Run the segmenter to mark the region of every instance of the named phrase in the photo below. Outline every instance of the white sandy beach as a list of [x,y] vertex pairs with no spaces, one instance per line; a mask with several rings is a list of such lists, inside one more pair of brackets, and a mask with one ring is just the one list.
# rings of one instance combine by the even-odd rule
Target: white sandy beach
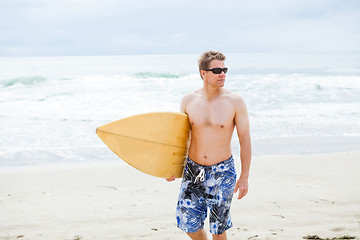
[[[164,180],[146,175],[130,167],[120,160],[116,165],[87,165],[35,168],[0,168],[0,239],[29,239],[33,240],[44,239],[104,239],[186,239],[186,235],[176,228],[175,211],[180,179],[170,184]],[[329,238],[347,235],[360,237],[360,152],[319,155],[271,156],[253,157],[249,194],[242,200],[233,199],[232,214],[234,227],[228,231],[228,239],[274,239],[299,240],[308,235],[318,235],[324,238]],[[237,168],[239,169],[239,160],[237,156]],[[210,229],[206,223],[206,230]]]

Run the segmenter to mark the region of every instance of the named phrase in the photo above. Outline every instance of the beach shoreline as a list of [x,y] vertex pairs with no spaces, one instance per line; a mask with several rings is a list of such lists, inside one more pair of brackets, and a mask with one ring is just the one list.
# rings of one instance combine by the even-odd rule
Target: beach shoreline
[[[0,167],[0,239],[149,239],[186,239],[186,235],[176,228],[175,209],[180,182],[180,178],[173,183],[141,173],[120,160],[115,163],[102,163],[57,165],[41,167]],[[234,227],[228,231],[228,239],[301,239],[308,235],[317,235],[327,239],[346,235],[360,237],[360,175],[358,171],[360,164],[360,152],[343,152],[327,154],[253,156],[249,194],[242,200],[238,200],[234,197],[231,211]],[[240,167],[240,158],[234,155],[238,171]],[[204,228],[209,229],[207,219]]]

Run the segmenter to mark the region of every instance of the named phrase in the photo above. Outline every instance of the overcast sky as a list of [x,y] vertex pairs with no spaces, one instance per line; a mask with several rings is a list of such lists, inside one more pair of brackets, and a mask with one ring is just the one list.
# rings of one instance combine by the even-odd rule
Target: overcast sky
[[229,53],[270,52],[322,52],[345,51],[360,51],[360,0],[239,0],[207,1],[185,0],[176,1],[166,0],[38,0],[0,0],[0,56],[40,56],[97,55],[146,54],[178,54],[199,53],[209,49],[219,50]]

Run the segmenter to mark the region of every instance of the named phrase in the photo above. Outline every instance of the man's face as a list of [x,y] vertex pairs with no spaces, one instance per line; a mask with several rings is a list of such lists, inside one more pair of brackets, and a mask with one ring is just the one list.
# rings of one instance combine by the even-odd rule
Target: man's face
[[[216,74],[211,71],[203,71],[203,70],[201,71],[203,78],[203,80],[207,82],[210,85],[219,87],[223,87],[225,82],[226,75],[223,71],[219,74]],[[225,65],[224,61],[218,60],[213,60],[210,62],[209,69],[216,68],[224,68],[225,66]]]

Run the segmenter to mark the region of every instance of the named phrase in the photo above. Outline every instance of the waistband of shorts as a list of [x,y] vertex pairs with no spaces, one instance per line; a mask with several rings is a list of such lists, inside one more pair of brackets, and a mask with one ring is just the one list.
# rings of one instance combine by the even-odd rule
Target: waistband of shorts
[[228,164],[233,162],[234,161],[233,156],[232,154],[229,158],[221,162],[217,163],[213,165],[208,166],[204,165],[201,165],[195,162],[189,157],[187,157],[187,163],[189,163],[201,168],[206,168],[211,169],[211,168],[219,166],[221,164]]

